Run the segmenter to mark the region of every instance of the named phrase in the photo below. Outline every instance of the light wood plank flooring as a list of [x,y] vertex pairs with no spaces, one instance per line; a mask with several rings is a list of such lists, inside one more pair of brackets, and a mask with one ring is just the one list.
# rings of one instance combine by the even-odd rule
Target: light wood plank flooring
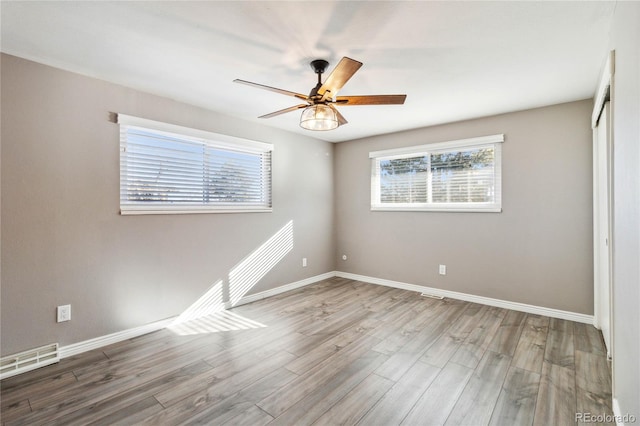
[[184,324],[62,360],[60,363],[1,381],[2,424],[10,425],[59,424],[63,425],[112,424],[170,425],[174,424],[271,425],[572,425],[578,412],[611,415],[610,372],[600,333],[593,326],[448,299],[440,300],[422,297],[418,293],[336,278]]

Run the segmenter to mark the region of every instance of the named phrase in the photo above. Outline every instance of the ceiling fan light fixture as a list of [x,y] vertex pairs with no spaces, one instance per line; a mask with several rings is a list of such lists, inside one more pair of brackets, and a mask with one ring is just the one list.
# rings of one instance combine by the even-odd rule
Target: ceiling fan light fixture
[[332,130],[338,127],[339,125],[336,112],[326,104],[317,104],[308,107],[303,110],[300,121],[300,126],[305,129],[315,131],[323,131]]
[[323,83],[321,77],[328,65],[327,61],[319,59],[311,62],[311,66],[318,76],[318,82],[307,95],[247,81],[238,79],[234,80],[235,82],[271,91],[307,102],[260,116],[259,118],[270,118],[286,113],[303,109],[299,124],[304,129],[314,131],[323,131],[332,130],[348,123],[344,116],[335,108],[334,104],[342,106],[353,105],[399,105],[405,102],[406,94],[380,95],[335,96],[338,92],[363,64],[360,62],[344,56]]

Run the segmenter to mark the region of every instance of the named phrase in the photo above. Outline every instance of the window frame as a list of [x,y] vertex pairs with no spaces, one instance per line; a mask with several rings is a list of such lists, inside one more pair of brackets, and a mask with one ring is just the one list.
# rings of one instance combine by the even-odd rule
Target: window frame
[[[224,213],[253,213],[272,212],[273,184],[272,159],[273,145],[266,143],[166,123],[118,113],[117,122],[120,128],[120,155],[119,159],[120,167],[120,185],[119,202],[121,215],[174,214]],[[124,154],[127,144],[127,132],[130,128],[153,132],[158,135],[163,135],[182,140],[187,144],[199,144],[213,149],[246,154],[260,154],[269,153],[269,164],[266,171],[268,180],[265,191],[268,202],[262,206],[254,204],[199,204],[184,202],[153,202],[123,203],[122,195],[125,191],[122,186],[126,183],[127,171],[126,159]]]
[[[486,136],[433,143],[422,145],[369,152],[371,164],[371,211],[424,211],[447,212],[502,212],[502,144],[504,140],[504,133]],[[475,149],[484,147],[492,147],[494,151],[494,201],[489,203],[469,202],[457,202],[439,203],[435,202],[407,203],[385,203],[381,202],[380,179],[380,162],[386,160],[420,157],[438,153]],[[427,186],[432,185],[430,166]]]

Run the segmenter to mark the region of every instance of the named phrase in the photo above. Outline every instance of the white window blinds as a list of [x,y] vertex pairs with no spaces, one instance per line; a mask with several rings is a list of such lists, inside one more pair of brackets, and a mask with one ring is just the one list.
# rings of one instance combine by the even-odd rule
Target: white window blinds
[[271,161],[272,145],[162,123],[119,114],[117,119],[120,126],[120,208],[122,214],[189,213],[251,211],[271,211]]
[[504,139],[503,134],[484,137],[446,142],[421,146],[374,152],[370,153],[372,160],[372,172],[371,189],[373,210],[430,210],[453,211],[501,211],[501,143]]

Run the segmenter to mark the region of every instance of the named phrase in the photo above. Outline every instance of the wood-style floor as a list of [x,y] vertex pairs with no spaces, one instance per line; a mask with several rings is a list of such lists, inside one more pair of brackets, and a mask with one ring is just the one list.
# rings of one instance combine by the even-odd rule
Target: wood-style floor
[[336,278],[191,322],[65,359],[57,364],[1,381],[2,421],[7,425],[67,424],[138,424],[161,425],[184,424],[238,425],[356,425],[575,425],[576,413],[611,415],[610,373],[599,331],[588,325],[465,302],[422,297],[418,293]]

